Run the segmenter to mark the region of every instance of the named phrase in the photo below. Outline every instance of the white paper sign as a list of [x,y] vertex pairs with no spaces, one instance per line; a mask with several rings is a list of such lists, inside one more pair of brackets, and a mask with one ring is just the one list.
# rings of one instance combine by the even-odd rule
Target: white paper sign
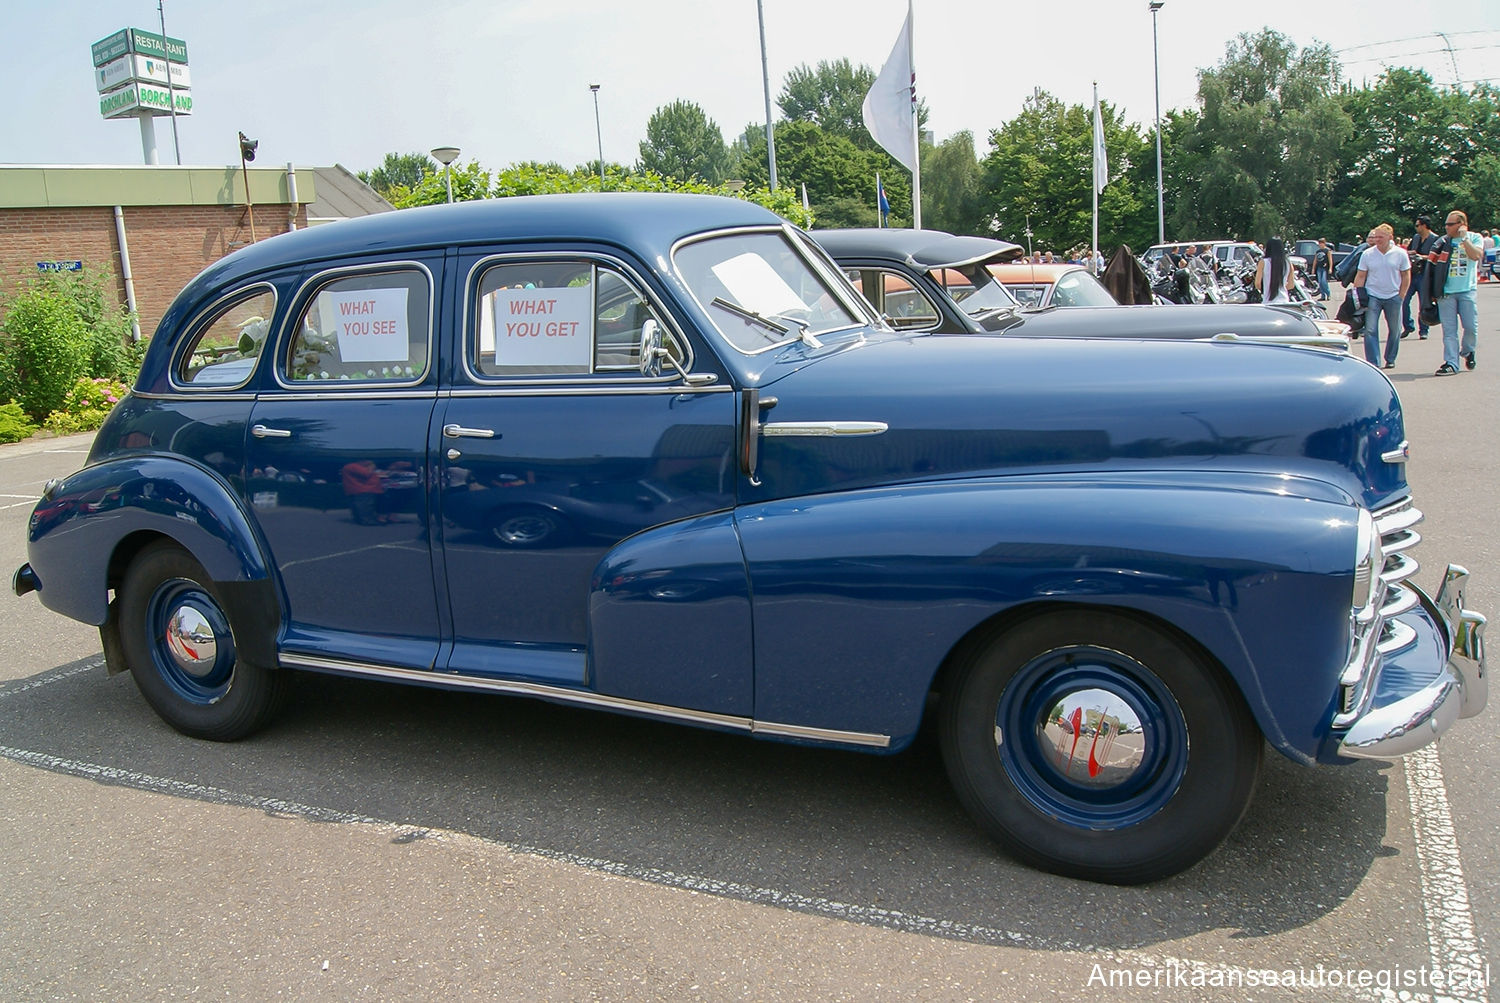
[[341,362],[408,362],[410,349],[407,313],[408,288],[398,288],[324,292],[319,295],[320,331],[336,333]]
[[549,289],[499,289],[487,296],[488,315],[492,318],[496,366],[504,367],[564,367],[574,371],[589,372],[592,356],[592,290],[586,286]]
[[752,252],[746,252],[712,266],[712,272],[732,295],[739,305],[747,309],[770,316],[806,308],[806,304],[764,258]]

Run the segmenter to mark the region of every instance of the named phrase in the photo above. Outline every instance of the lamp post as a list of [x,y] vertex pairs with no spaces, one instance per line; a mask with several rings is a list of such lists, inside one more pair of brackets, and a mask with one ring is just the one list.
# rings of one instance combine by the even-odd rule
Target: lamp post
[[443,165],[445,177],[446,200],[450,205],[453,201],[450,165],[460,155],[461,149],[454,147],[438,147],[430,151],[433,158]]
[[1160,114],[1159,69],[1159,55],[1157,39],[1157,15],[1166,0],[1149,0],[1149,8],[1152,16],[1153,34],[1153,53],[1155,97],[1156,154],[1157,172],[1158,243],[1165,243],[1161,121]]
[[253,203],[249,187],[247,163],[254,161],[258,145],[258,140],[251,140],[241,131],[237,134],[242,161],[242,175],[245,187],[246,205],[251,234],[251,243],[256,242],[255,228],[253,218]]
[[600,119],[598,95],[601,85],[597,83],[588,85],[593,95],[596,124],[596,138],[598,145],[598,154],[600,181],[600,190],[603,191],[605,186],[605,173],[602,149],[602,132],[600,126]]

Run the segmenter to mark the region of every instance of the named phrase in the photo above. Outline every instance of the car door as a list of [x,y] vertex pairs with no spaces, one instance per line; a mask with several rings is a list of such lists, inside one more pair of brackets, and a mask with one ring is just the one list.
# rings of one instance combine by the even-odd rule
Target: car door
[[441,634],[428,533],[427,451],[429,427],[437,395],[432,360],[440,254],[374,261],[319,272],[307,279],[287,315],[275,360],[273,385],[258,396],[251,416],[245,494],[258,519],[278,570],[287,605],[282,650],[290,654],[419,669],[433,668]]
[[[694,345],[627,262],[601,253],[547,253],[460,256],[464,303],[461,356],[440,420],[441,545],[452,636],[450,671],[592,687],[618,696],[748,714],[751,696],[748,587],[731,518],[735,487],[736,398],[728,380],[701,342]],[[613,621],[606,635],[591,619],[591,602],[607,584],[594,581],[602,562],[628,538],[640,549],[676,533],[691,535],[701,559],[720,566],[732,597],[706,614],[664,567],[661,588],[645,590],[623,625]],[[660,375],[641,373],[641,334],[656,329],[678,365],[701,381],[690,385],[668,364]],[[712,670],[714,682],[698,685],[682,679]]]

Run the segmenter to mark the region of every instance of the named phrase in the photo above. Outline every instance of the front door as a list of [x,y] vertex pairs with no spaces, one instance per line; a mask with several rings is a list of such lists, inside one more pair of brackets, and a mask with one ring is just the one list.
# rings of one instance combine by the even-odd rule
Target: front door
[[[742,564],[731,520],[702,518],[732,509],[735,484],[735,396],[725,379],[690,388],[668,366],[660,377],[640,373],[642,328],[654,324],[684,369],[694,368],[693,349],[622,263],[580,254],[476,258],[462,263],[468,276],[462,364],[440,418],[441,534],[453,639],[450,670],[596,688],[642,700],[632,667],[602,686],[592,674],[590,603],[600,562],[627,538],[692,524],[696,539],[710,538],[708,551],[734,567],[743,597]],[[715,681],[702,709],[748,712],[751,691],[748,596],[723,625],[723,651],[704,651],[702,665],[681,666],[682,673],[713,670]],[[636,620],[641,636],[626,639],[633,667],[650,662],[657,629],[672,631],[670,616],[694,617],[693,603],[677,603],[664,622],[660,603]],[[651,696],[669,701],[673,686]]]

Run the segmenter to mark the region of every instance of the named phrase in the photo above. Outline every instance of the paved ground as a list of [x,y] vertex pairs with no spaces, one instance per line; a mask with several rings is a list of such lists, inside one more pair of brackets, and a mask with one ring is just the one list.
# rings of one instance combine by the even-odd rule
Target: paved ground
[[[0,662],[0,999],[851,999],[1244,998],[1397,999],[1377,983],[1433,969],[1484,972],[1500,946],[1500,890],[1493,782],[1499,708],[1459,725],[1437,750],[1394,764],[1306,770],[1271,756],[1249,818],[1216,854],[1188,873],[1146,888],[1116,889],[1042,875],[1008,861],[976,832],[950,794],[930,735],[905,755],[885,758],[795,748],[534,703],[317,678],[304,679],[294,710],[256,739],[228,746],[186,740],[157,721],[126,677],[104,677],[95,632],[6,593]],[[1500,612],[1499,492],[1500,287],[1482,287],[1480,369],[1438,380],[1439,341],[1407,341],[1391,376],[1407,408],[1414,496],[1424,512],[1421,585],[1435,587],[1445,560],[1466,562],[1475,576],[1471,606]],[[8,570],[24,559],[24,521],[43,482],[80,464],[88,439],[76,437],[0,447],[0,557]],[[1411,985],[1403,999],[1489,1000],[1488,988]],[[1323,982],[1291,989],[1254,987],[1265,970]],[[1368,969],[1369,987],[1345,982]]]

